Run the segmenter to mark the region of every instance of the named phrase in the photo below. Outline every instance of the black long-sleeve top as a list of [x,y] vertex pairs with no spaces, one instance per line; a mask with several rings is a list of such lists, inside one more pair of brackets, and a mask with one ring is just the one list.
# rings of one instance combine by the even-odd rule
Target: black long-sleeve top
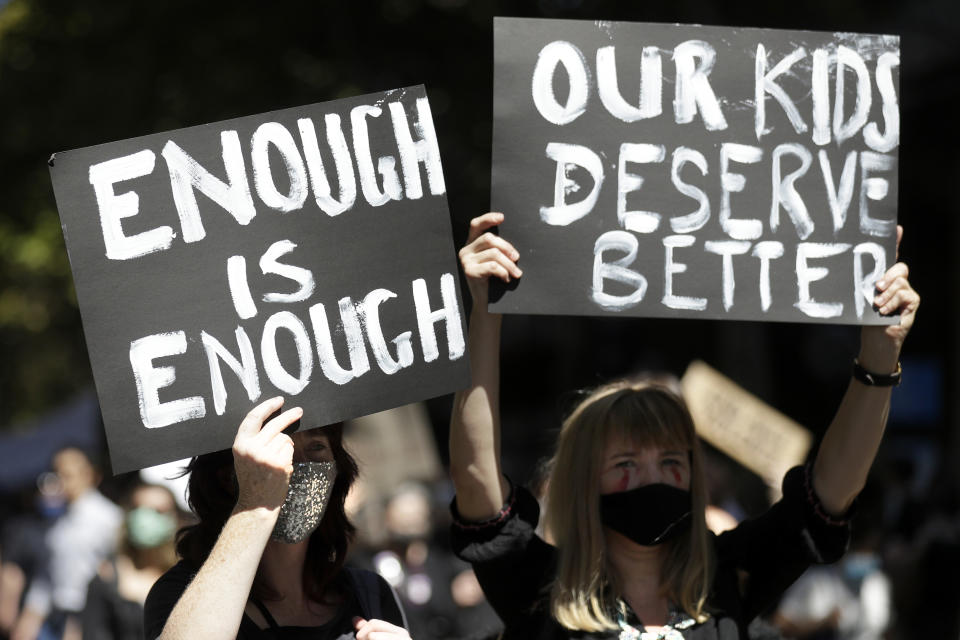
[[[837,520],[826,514],[811,486],[809,467],[796,467],[788,472],[783,481],[783,497],[762,515],[742,522],[737,528],[713,537],[716,562],[716,570],[707,609],[711,615],[705,623],[697,624],[683,614],[673,621],[685,640],[747,640],[747,627],[756,616],[775,605],[782,593],[810,564],[836,561],[844,553],[850,536],[847,520]],[[468,523],[459,518],[454,505],[453,546],[457,555],[472,564],[487,598],[506,626],[503,640],[569,640],[622,638],[620,629],[599,634],[565,629],[549,613],[549,592],[556,572],[557,552],[535,534],[540,509],[534,497],[522,487],[517,487],[499,517],[484,523]],[[642,624],[628,607],[627,622],[642,631]]]

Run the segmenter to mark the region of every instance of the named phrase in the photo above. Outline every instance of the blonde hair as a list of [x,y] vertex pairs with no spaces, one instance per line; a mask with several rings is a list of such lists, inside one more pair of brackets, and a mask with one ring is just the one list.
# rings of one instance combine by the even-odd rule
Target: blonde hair
[[610,613],[618,608],[617,585],[610,569],[599,506],[601,472],[605,447],[610,437],[625,437],[641,447],[653,446],[690,451],[692,511],[691,526],[667,544],[660,579],[660,592],[700,623],[708,618],[705,608],[712,577],[712,555],[705,519],[706,492],[701,455],[691,417],[684,403],[676,394],[661,386],[623,380],[597,389],[578,405],[562,425],[553,462],[545,512],[546,526],[553,536],[558,550],[558,568],[551,594],[551,613],[559,623],[569,629],[595,632],[618,628]]

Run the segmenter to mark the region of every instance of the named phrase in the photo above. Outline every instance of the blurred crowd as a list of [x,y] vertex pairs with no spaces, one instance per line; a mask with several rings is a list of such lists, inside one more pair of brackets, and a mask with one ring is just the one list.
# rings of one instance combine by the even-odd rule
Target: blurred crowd
[[[177,529],[192,521],[192,516],[178,505],[175,487],[148,473],[127,474],[104,478],[93,455],[78,448],[65,448],[54,454],[49,470],[39,475],[35,486],[0,501],[0,638],[13,640],[94,639],[132,640],[142,638],[142,606],[152,584],[177,561],[174,548]],[[444,480],[434,482],[412,481],[401,484],[388,494],[365,499],[363,483],[349,505],[359,530],[349,564],[377,571],[392,585],[403,603],[415,638],[495,638],[500,623],[485,601],[470,566],[454,557],[445,541],[452,490]]]
[[[75,447],[58,451],[32,487],[0,501],[0,639],[25,640],[62,638],[94,640],[142,638],[142,604],[154,580],[176,562],[174,544],[176,531],[191,520],[177,488],[160,476],[141,473],[103,478],[94,455]],[[920,637],[955,638],[960,634],[960,587],[952,575],[960,564],[960,499],[950,483],[938,481],[937,469],[918,468],[917,461],[902,457],[879,460],[872,479],[856,505],[850,551],[840,563],[812,568],[785,595],[778,608],[753,624],[751,638],[906,640]],[[452,555],[447,540],[452,489],[442,473],[435,478],[399,481],[384,492],[361,482],[347,504],[359,532],[349,560],[351,565],[376,571],[389,582],[405,606],[413,638],[420,640],[497,638],[500,625],[469,566]],[[716,450],[708,448],[708,466],[714,491],[707,521],[718,532],[765,508],[769,490],[753,475]],[[548,469],[539,464],[524,481],[541,494]]]
[[[751,629],[751,638],[818,640],[911,640],[917,638],[960,638],[960,587],[954,577],[960,562],[960,501],[947,469],[939,468],[929,456],[916,456],[900,443],[890,443],[883,449],[873,468],[870,480],[853,507],[850,544],[844,557],[837,564],[812,566],[784,595],[776,609],[757,621]],[[715,476],[713,508],[723,515],[707,523],[717,532],[762,509],[761,487],[750,474],[716,451],[711,451],[707,462]]]
[[175,562],[174,535],[186,518],[170,488],[145,482],[136,476],[124,477],[121,482],[114,482],[112,500],[99,491],[102,473],[90,451],[69,447],[55,452],[49,470],[41,474],[34,487],[21,493],[18,505],[7,504],[0,529],[0,636],[16,640],[98,638],[142,638],[142,605],[154,581]]

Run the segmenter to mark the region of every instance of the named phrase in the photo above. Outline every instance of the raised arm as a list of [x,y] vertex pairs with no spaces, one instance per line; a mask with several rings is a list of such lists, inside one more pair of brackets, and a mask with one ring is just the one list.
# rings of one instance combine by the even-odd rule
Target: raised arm
[[[891,393],[891,386],[871,386],[852,378],[838,410],[822,441],[813,467],[813,486],[823,506],[834,515],[844,514],[865,484],[868,473],[879,447],[888,416]],[[878,293],[874,301],[882,314],[899,313],[899,323],[888,326],[868,326],[863,328],[858,363],[869,372],[886,376],[897,371],[902,344],[913,324],[920,298],[908,281],[908,267],[899,262],[890,268],[876,286]],[[902,228],[898,226],[898,247],[902,234]]]
[[268,417],[283,406],[283,398],[273,398],[258,405],[247,415],[240,425],[233,449],[239,492],[238,502],[202,567],[174,606],[159,638],[165,640],[201,638],[232,640],[236,638],[257,569],[285,498],[291,473],[294,448],[292,440],[282,431],[302,416],[301,408],[293,408],[268,421]]
[[459,254],[473,301],[469,324],[468,346],[471,366],[471,386],[455,395],[450,432],[450,461],[452,478],[455,486],[457,507],[461,516],[468,520],[478,521],[494,517],[503,506],[506,495],[506,483],[500,468],[499,362],[501,316],[487,312],[489,277],[496,277],[507,282],[522,275],[516,264],[519,254],[510,244],[489,230],[502,222],[503,213],[487,213],[472,220],[466,245]]

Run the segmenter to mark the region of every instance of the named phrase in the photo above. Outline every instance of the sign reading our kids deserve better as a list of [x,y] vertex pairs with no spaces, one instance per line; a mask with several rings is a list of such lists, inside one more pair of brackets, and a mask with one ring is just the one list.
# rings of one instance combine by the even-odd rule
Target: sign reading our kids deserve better
[[446,393],[466,385],[469,376],[454,250],[437,139],[424,87],[420,86],[252,116],[55,154],[51,171],[115,473],[230,447],[242,417],[259,401],[282,394],[288,407],[303,406],[302,428],[323,425]]
[[519,249],[524,277],[492,295],[491,309],[500,312],[714,318],[815,322],[890,324],[873,309],[874,284],[895,259],[899,124],[899,38],[895,36],[676,25],[497,18],[495,25],[495,53],[492,209],[506,214],[501,233]]

